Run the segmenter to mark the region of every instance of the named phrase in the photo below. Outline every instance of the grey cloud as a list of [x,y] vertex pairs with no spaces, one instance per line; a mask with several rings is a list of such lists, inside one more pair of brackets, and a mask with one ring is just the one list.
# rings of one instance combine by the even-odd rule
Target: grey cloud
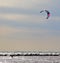
[[8,13],[15,14],[39,14],[39,11],[38,10],[30,9],[17,8],[5,7],[0,7],[0,14],[2,13],[6,13],[10,14]]
[[35,29],[44,29],[52,31],[50,30],[55,31],[57,31],[55,30],[60,31],[60,22],[58,21],[49,21],[49,22],[44,24],[40,23],[36,23],[30,22],[32,23],[28,22],[23,21],[25,22],[21,21],[22,22],[13,20],[4,19],[0,19],[0,26],[4,26],[2,25],[7,26],[17,28],[27,28],[28,30],[28,28],[32,29],[30,28]]

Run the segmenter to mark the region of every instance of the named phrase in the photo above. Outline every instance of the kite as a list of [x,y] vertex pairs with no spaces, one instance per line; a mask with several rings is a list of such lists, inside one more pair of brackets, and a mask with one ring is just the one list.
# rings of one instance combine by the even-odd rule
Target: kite
[[41,13],[45,11],[47,14],[46,20],[47,19],[50,17],[50,12],[47,10],[43,10],[39,12]]

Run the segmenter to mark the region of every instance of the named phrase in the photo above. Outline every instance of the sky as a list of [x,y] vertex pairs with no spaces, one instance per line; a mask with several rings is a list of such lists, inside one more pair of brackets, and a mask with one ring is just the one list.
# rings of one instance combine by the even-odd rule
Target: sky
[[[60,0],[0,0],[0,51],[59,51],[60,47],[60,6],[59,8],[60,4]],[[46,13],[44,12],[40,14],[41,9],[42,10],[46,10],[45,9],[49,11],[51,13],[51,17],[50,15],[49,19],[46,19]]]

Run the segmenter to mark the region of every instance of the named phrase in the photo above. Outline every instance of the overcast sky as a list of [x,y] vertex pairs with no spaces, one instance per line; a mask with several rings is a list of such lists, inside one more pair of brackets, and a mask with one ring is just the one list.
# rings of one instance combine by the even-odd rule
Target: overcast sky
[[[0,50],[7,51],[15,51],[24,50],[22,51],[27,50],[25,51],[31,50],[31,51],[35,50],[39,51],[37,50],[46,51],[46,50],[53,51],[59,51],[60,47],[60,6],[59,8],[60,4],[60,0],[0,0]],[[41,14],[40,13],[41,10],[45,10],[45,9],[50,11],[51,15],[49,19],[46,19],[46,14],[45,12]]]

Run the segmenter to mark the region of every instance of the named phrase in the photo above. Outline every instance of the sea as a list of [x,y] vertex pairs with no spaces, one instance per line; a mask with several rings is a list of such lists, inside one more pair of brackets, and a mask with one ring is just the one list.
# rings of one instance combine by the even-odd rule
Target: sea
[[[4,56],[1,55],[2,53],[0,55],[0,63],[60,63],[60,56],[59,55],[53,56],[54,55],[51,56],[47,55],[49,56],[45,55],[40,55],[42,56],[38,55],[39,56],[35,55],[37,56],[33,55],[29,56],[30,55],[24,56],[26,55],[16,56],[12,56],[14,57],[9,56],[13,53],[7,55],[7,56],[2,55]],[[6,52],[6,54],[7,54],[7,53]]]

